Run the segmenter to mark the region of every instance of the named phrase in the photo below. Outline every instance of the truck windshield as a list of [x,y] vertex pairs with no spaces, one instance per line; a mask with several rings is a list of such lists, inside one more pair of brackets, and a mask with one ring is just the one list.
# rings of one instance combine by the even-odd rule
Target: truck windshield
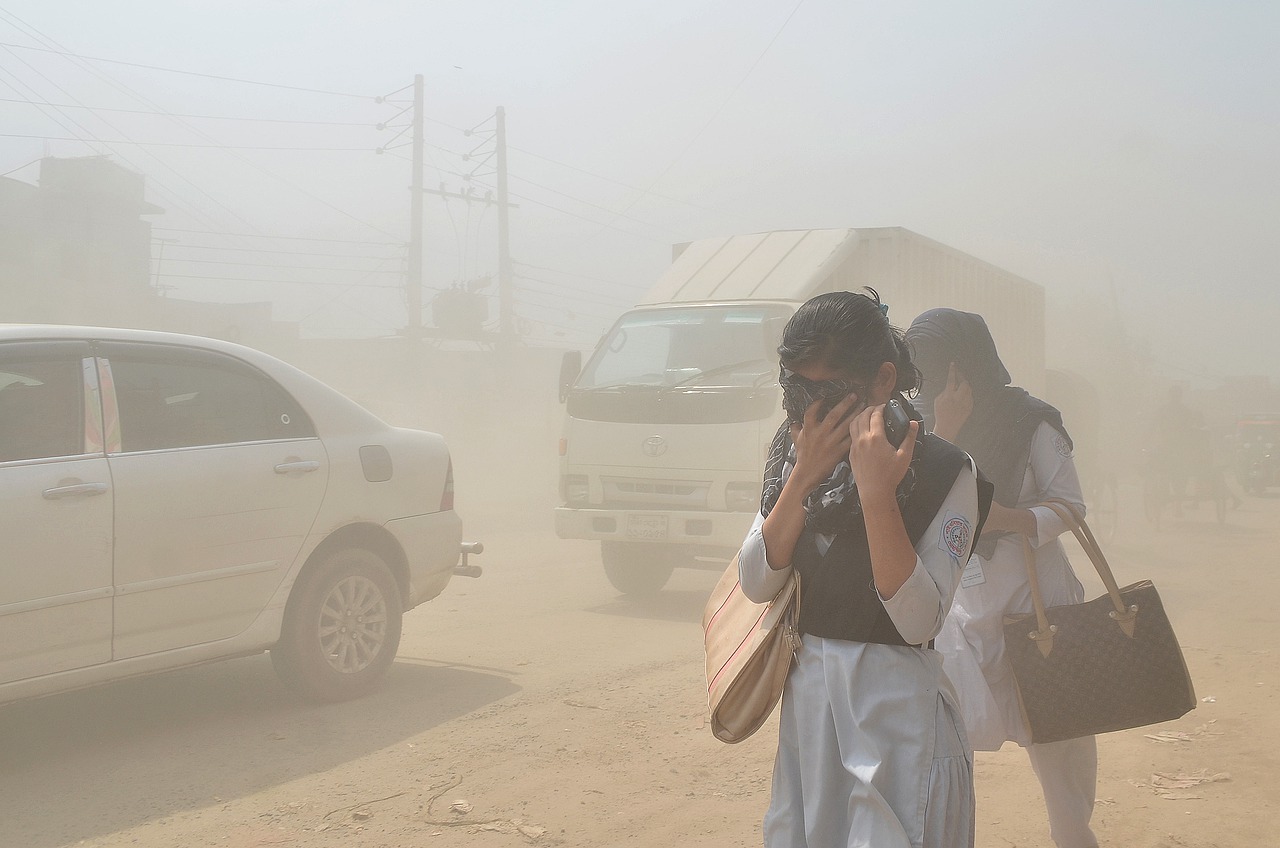
[[721,306],[697,306],[634,311],[622,317],[595,352],[578,381],[577,388],[586,390],[638,386],[671,387],[690,385],[754,386],[777,369],[776,347],[791,310],[782,305],[729,305]]

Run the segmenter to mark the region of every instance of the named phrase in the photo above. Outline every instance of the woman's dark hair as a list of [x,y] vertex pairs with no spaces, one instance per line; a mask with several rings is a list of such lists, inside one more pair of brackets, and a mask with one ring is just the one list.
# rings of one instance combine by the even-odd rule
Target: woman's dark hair
[[896,391],[905,393],[917,389],[921,376],[913,364],[902,331],[890,325],[877,292],[868,287],[867,294],[843,291],[820,294],[805,302],[786,325],[778,351],[781,364],[791,368],[817,362],[836,369],[853,378],[871,379],[884,362],[893,362],[897,371]]

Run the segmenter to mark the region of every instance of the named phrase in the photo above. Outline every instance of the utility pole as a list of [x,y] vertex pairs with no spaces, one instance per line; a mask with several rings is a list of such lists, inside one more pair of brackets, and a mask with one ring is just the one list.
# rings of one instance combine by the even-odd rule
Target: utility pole
[[422,320],[423,306],[423,173],[424,145],[424,76],[418,73],[414,79],[412,159],[412,174],[409,247],[407,280],[408,334],[419,337],[423,328]]
[[498,250],[500,333],[503,346],[513,350],[516,338],[514,321],[512,267],[509,245],[509,239],[506,138],[505,131],[505,108],[498,105],[496,112],[495,130],[498,221]]
[[159,296],[163,297],[167,295],[167,290],[172,287],[161,284],[161,267],[163,259],[163,255],[166,244],[178,243],[180,239],[172,238],[153,238],[154,242],[158,243],[158,253],[155,268],[155,273],[154,288]]

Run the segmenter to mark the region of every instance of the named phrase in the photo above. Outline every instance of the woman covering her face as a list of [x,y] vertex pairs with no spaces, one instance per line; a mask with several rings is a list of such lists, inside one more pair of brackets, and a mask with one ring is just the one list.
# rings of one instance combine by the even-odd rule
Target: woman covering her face
[[916,387],[917,376],[901,334],[890,327],[877,297],[836,291],[808,300],[788,323],[779,349],[784,406],[789,418],[776,435],[765,475],[762,507],[739,555],[741,587],[756,602],[770,601],[793,570],[800,578],[798,629],[802,638],[784,690],[771,802],[764,820],[764,843],[771,848],[850,846],[949,848],[974,845],[972,761],[955,698],[932,642],[942,625],[986,511],[975,466],[963,452],[911,423],[899,448],[885,436],[884,405]]
[[1045,796],[1052,838],[1059,848],[1091,848],[1098,843],[1090,828],[1096,781],[1096,743],[1093,737],[1032,746],[1023,719],[1003,640],[1004,616],[1032,612],[1024,539],[1032,545],[1038,579],[1046,606],[1081,602],[1085,594],[1057,537],[1067,529],[1053,509],[1034,506],[1050,498],[1061,498],[1085,510],[1072,454],[1073,445],[1057,409],[1013,386],[983,317],[950,309],[934,309],[919,316],[905,334],[923,378],[917,403],[935,433],[967,451],[996,488],[986,530],[936,644],[960,698],[970,742],[976,750],[997,750],[1008,739],[1026,747]]

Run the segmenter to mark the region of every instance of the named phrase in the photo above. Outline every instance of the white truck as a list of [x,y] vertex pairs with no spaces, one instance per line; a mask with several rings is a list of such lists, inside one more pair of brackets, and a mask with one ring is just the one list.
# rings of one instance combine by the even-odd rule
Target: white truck
[[620,317],[583,366],[580,352],[568,351],[562,365],[560,395],[567,412],[561,444],[560,506],[555,510],[555,527],[560,538],[600,540],[604,571],[615,588],[628,595],[659,592],[676,567],[721,567],[736,552],[758,509],[764,460],[781,420],[776,349],[784,325],[801,303],[821,292],[874,287],[890,308],[890,320],[904,325],[927,308],[950,306],[984,314],[1017,383],[1038,390],[1044,373],[1044,296],[1042,288],[971,256],[901,228],[845,229],[768,232],[702,240],[675,247],[675,260],[638,305]]

